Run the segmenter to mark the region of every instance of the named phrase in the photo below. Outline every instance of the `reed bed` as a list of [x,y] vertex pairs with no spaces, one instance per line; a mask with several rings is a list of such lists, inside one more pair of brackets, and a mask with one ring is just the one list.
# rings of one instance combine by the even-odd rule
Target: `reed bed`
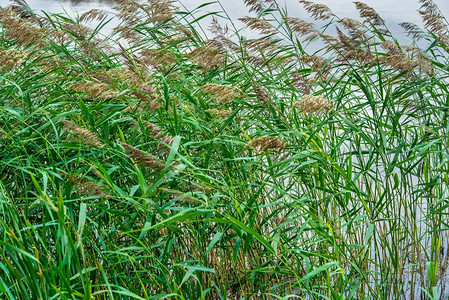
[[[420,0],[423,25],[402,23],[411,43],[401,45],[375,10],[361,2],[354,2],[361,16],[358,20],[338,17],[324,4],[300,0],[309,21],[287,15],[287,10],[274,0],[244,0],[251,14],[241,20],[254,34],[252,39],[245,38],[237,24],[223,25],[230,20],[225,10],[206,14],[207,2],[193,12],[184,11],[181,3],[165,0],[115,0],[113,14],[94,9],[75,19],[62,14],[36,13],[23,0],[0,9],[0,125],[0,299],[446,299],[449,294],[448,217],[449,125],[448,56],[449,46],[448,23],[432,0]],[[199,22],[213,15],[210,33],[205,36]],[[110,21],[118,25],[109,33],[102,30]]]

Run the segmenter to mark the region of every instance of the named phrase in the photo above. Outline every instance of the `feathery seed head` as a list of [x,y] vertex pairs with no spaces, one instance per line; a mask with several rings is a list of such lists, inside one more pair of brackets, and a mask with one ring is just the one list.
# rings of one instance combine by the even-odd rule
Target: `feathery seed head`
[[304,7],[307,12],[311,14],[312,17],[316,20],[326,20],[330,19],[334,15],[330,9],[326,5],[322,4],[316,4],[309,1],[303,0],[299,0],[299,1]]
[[63,124],[64,130],[69,131],[74,135],[78,137],[80,142],[86,145],[91,146],[98,148],[103,148],[104,146],[100,141],[97,136],[88,130],[80,127],[73,123],[69,121],[64,119],[60,119],[59,122]]
[[245,148],[253,148],[256,152],[260,153],[264,153],[271,150],[276,150],[280,153],[287,145],[287,143],[283,141],[278,137],[270,136],[264,136],[252,140],[250,141],[246,144]]
[[233,100],[239,97],[242,93],[242,91],[238,88],[230,85],[216,84],[207,84],[198,88],[202,90],[218,101],[218,104],[223,104],[228,103]]
[[248,7],[250,12],[262,13],[266,8],[264,7],[268,4],[267,10],[268,9],[274,7],[275,5],[272,0],[244,0],[245,5]]
[[292,31],[299,34],[303,36],[316,33],[316,31],[313,26],[313,23],[310,23],[298,18],[292,17],[285,17],[284,20],[290,27]]
[[206,70],[211,70],[219,67],[223,64],[225,57],[218,48],[211,44],[205,46],[197,48],[186,55],[186,57],[192,59],[193,63]]
[[225,119],[232,115],[233,111],[231,110],[224,110],[214,109],[210,109],[205,111],[219,118],[224,119]]
[[82,14],[79,21],[88,23],[94,20],[100,21],[106,16],[106,12],[102,10],[96,9],[92,9]]
[[365,19],[370,22],[374,25],[376,26],[380,26],[384,24],[385,23],[384,21],[373,8],[364,3],[357,1],[354,2],[358,11],[359,11],[360,17]]
[[161,128],[154,124],[144,120],[143,122],[149,133],[154,139],[158,139],[160,141],[160,145],[164,150],[165,154],[167,154],[170,152],[170,148],[166,146],[168,145],[172,145],[174,141],[174,138],[168,135],[168,133],[161,129]]
[[328,99],[325,98],[321,96],[305,95],[300,99],[302,100],[299,101],[294,103],[292,107],[298,107],[304,114],[319,115],[326,113],[332,108],[332,106]]
[[324,70],[325,68],[329,70],[330,68],[330,66],[324,58],[315,55],[311,55],[309,56],[305,55],[300,57],[300,60],[310,65],[312,70],[313,71],[317,71]]
[[436,4],[431,0],[420,0],[421,5],[421,9],[419,12],[422,18],[425,25],[425,28],[431,32],[436,34],[441,33],[447,33],[448,29],[447,24],[444,20],[444,16],[442,16]]
[[122,142],[119,142],[122,147],[129,153],[128,157],[129,157],[139,165],[143,167],[147,167],[154,170],[159,170],[163,169],[165,165],[163,161],[156,157],[146,152],[137,149],[133,147],[132,146]]
[[251,30],[255,30],[259,31],[263,34],[270,34],[274,33],[274,29],[273,27],[267,20],[254,17],[253,17],[245,16],[247,17],[240,18],[238,19],[247,25]]
[[90,179],[77,174],[68,174],[65,176],[75,187],[76,191],[79,195],[86,196],[90,197],[88,196],[106,197],[108,196],[103,185],[95,182]]
[[421,28],[417,25],[413,23],[407,22],[403,22],[399,24],[402,28],[404,28],[407,34],[407,36],[411,36],[412,38],[419,39],[423,38],[423,32]]
[[25,20],[20,17],[16,16],[13,10],[10,6],[8,6],[0,9],[0,23],[4,28],[6,38],[14,40],[16,43],[25,45],[26,46],[34,46],[38,48],[43,48],[47,45],[46,41],[48,36],[52,36],[47,28],[42,28],[38,27],[30,22]]
[[301,75],[296,72],[295,72],[292,77],[291,79],[292,85],[299,89],[299,90],[305,94],[309,94],[310,92],[310,83],[308,79]]
[[83,93],[88,97],[94,99],[112,99],[117,97],[119,93],[116,91],[111,90],[109,85],[105,83],[99,83],[91,81],[90,81],[83,83],[73,84],[69,86],[69,90],[70,90]]
[[25,60],[27,56],[27,52],[22,52],[17,49],[13,48],[5,50],[1,49],[0,50],[0,70],[5,71],[9,71],[14,69],[21,65]]

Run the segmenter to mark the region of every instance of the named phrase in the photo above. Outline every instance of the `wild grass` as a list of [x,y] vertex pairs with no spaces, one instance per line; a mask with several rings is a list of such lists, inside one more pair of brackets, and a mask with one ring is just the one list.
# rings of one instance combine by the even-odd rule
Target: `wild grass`
[[[252,14],[242,20],[256,37],[246,40],[237,25],[225,27],[222,21],[231,21],[224,10],[206,14],[206,2],[194,14],[181,10],[182,4],[161,0],[116,0],[113,14],[93,9],[76,19],[64,15],[33,12],[22,0],[0,10],[1,35],[0,40],[0,135],[0,298],[5,299],[442,299],[448,296],[448,131],[449,93],[447,88],[449,39],[447,21],[431,0],[420,0],[424,27],[404,22],[403,27],[411,35],[410,44],[400,45],[383,20],[371,7],[355,1],[361,19],[339,18],[326,6],[303,0],[299,3],[322,27],[288,15],[285,8],[270,0],[244,0]],[[213,14],[212,34],[205,36],[198,22]],[[119,24],[105,36],[106,24]],[[312,53],[313,45],[323,45]]]

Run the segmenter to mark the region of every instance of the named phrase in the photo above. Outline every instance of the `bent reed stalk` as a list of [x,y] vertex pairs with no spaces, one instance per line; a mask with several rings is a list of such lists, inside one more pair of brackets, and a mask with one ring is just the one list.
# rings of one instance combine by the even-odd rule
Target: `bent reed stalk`
[[[208,17],[206,2],[194,13],[181,10],[182,3],[163,0],[115,0],[114,13],[94,9],[77,18],[47,13],[37,14],[22,0],[0,9],[0,96],[2,100],[0,140],[0,298],[5,299],[438,299],[448,298],[449,259],[448,244],[449,105],[448,72],[449,37],[447,21],[431,0],[420,0],[424,27],[402,22],[411,42],[401,46],[377,11],[362,2],[354,2],[361,19],[340,18],[325,5],[303,0],[298,3],[313,20],[327,23],[322,27],[287,14],[287,10],[274,0],[243,0],[252,14],[241,19],[255,37],[247,40],[224,11],[214,12],[210,34],[204,35],[198,21]],[[108,34],[102,28],[113,19],[118,25]]]

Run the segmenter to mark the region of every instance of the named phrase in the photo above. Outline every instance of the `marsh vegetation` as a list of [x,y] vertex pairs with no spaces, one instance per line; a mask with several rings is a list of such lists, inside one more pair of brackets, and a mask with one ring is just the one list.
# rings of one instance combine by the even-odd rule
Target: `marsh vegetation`
[[[320,26],[288,15],[283,6],[271,0],[244,0],[252,15],[241,19],[256,38],[246,39],[237,26],[222,26],[229,18],[225,11],[203,14],[209,3],[201,4],[194,13],[182,10],[182,5],[166,0],[115,0],[114,14],[94,9],[75,19],[62,14],[36,13],[21,0],[0,9],[0,125],[0,299],[428,299],[440,299],[448,297],[448,177],[449,161],[448,22],[431,0],[420,0],[423,25],[402,23],[412,42],[406,45],[399,44],[382,19],[371,7],[355,1],[360,19],[338,18],[327,6],[304,0],[298,2]],[[102,28],[112,21],[119,25],[105,35]],[[210,29],[198,25],[205,17],[213,19]]]

